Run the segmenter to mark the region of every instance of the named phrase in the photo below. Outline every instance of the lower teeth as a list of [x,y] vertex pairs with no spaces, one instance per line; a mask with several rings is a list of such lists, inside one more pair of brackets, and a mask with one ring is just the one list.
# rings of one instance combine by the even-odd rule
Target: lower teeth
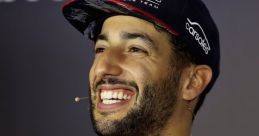
[[112,104],[121,102],[121,100],[103,100],[102,103],[107,104]]

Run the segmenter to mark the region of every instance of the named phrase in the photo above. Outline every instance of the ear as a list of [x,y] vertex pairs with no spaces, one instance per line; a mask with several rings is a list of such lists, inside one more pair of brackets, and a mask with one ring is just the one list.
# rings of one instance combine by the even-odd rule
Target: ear
[[211,80],[212,76],[212,70],[209,66],[205,65],[197,65],[193,66],[188,70],[184,72],[187,72],[187,76],[185,78],[183,82],[182,93],[183,96],[182,96],[184,100],[190,101],[199,97],[199,96],[204,90]]

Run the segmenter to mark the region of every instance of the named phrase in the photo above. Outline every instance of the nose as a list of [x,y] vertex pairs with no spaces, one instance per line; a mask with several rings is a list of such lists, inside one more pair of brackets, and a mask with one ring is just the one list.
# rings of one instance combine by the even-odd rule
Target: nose
[[110,51],[106,51],[108,52],[103,53],[97,61],[96,63],[95,70],[94,70],[96,75],[99,77],[112,76],[118,76],[122,74],[121,62],[122,56],[115,52]]

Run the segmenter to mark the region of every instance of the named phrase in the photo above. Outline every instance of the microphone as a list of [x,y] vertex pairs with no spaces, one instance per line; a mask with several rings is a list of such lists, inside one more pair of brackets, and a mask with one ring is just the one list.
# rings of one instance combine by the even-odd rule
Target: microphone
[[78,96],[74,98],[74,101],[77,103],[81,101],[81,100],[88,99],[88,97],[78,97]]

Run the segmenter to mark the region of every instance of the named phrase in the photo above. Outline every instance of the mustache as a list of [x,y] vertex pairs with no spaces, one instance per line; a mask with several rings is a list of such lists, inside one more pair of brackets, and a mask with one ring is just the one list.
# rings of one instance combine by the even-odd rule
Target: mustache
[[136,82],[134,81],[129,81],[125,80],[112,77],[108,77],[110,78],[103,78],[98,81],[95,86],[95,87],[94,91],[97,87],[98,89],[98,86],[105,84],[115,85],[116,84],[125,85],[130,86],[135,88],[137,92],[139,91],[139,87],[138,87]]

